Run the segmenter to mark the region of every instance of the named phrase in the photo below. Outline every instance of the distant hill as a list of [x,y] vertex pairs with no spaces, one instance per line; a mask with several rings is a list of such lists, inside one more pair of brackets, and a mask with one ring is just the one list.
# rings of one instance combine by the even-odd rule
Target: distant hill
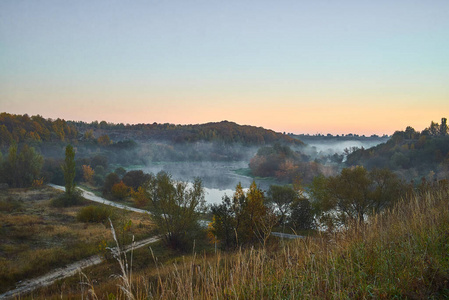
[[158,124],[159,123],[127,125],[107,123],[103,121],[90,123],[80,122],[70,122],[81,132],[92,130],[95,135],[108,134],[112,140],[116,140],[133,139],[137,141],[162,140],[177,143],[189,143],[201,141],[212,142],[219,142],[227,144],[236,143],[240,143],[244,145],[263,145],[277,142],[298,145],[303,145],[302,142],[289,136],[259,127],[246,125],[240,125],[233,122],[226,121],[192,125]]
[[88,136],[97,138],[106,135],[115,142],[130,139],[142,142],[151,141],[164,141],[176,143],[191,143],[201,141],[222,143],[226,144],[239,143],[245,145],[263,145],[276,143],[295,145],[304,145],[301,141],[290,136],[260,127],[238,124],[226,121],[192,125],[158,124],[159,123],[129,125],[108,123],[104,121],[87,123],[79,121],[66,121],[62,119],[45,119],[41,116],[16,115],[7,113],[0,113],[0,146],[7,146],[14,142],[19,143],[25,142],[68,141],[75,139],[82,141]]
[[445,178],[449,173],[449,138],[447,124],[447,120],[443,117],[441,125],[432,121],[430,126],[421,132],[417,131],[409,126],[403,131],[396,131],[390,139],[385,143],[369,149],[360,149],[348,154],[346,164],[350,166],[358,165],[362,165],[368,168],[388,168],[401,174],[404,178],[411,179],[418,179],[424,176],[431,180]]

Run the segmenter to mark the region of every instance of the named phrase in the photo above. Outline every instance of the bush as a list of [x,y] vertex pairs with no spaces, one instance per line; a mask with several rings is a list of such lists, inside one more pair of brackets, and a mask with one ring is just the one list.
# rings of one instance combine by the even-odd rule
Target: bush
[[51,202],[51,206],[56,207],[66,207],[78,205],[82,204],[84,199],[81,195],[80,191],[79,190],[75,190],[71,195],[65,194],[67,193],[62,194],[56,198],[54,198]]
[[78,221],[82,222],[91,223],[102,223],[106,221],[111,215],[112,213],[111,209],[108,208],[104,206],[99,206],[92,205],[84,207],[78,212],[76,217]]

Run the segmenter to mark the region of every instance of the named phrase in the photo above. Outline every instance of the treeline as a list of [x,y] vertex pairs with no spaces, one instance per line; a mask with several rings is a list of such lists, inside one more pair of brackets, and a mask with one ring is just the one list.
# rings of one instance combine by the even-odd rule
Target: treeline
[[218,142],[226,144],[237,143],[245,145],[263,145],[278,142],[299,145],[303,145],[302,142],[287,135],[269,130],[260,127],[245,125],[240,125],[233,122],[226,121],[192,125],[178,125],[166,123],[162,124],[155,123],[149,124],[137,124],[133,125],[120,123],[120,124],[109,123],[102,121],[99,123],[96,121],[91,123],[81,122],[69,122],[73,125],[80,131],[84,132],[90,130],[97,132],[108,133],[112,139],[132,138],[138,140],[163,140],[178,143],[189,143],[201,141],[214,142]]
[[0,147],[5,148],[15,143],[19,144],[26,143],[36,145],[43,142],[86,143],[92,145],[107,146],[113,144],[113,140],[117,142],[133,140],[140,141],[163,141],[176,144],[193,143],[202,141],[223,144],[260,145],[271,144],[277,142],[284,144],[303,145],[301,141],[284,134],[265,129],[261,127],[242,125],[226,121],[211,123],[191,125],[160,124],[156,123],[148,124],[118,124],[96,121],[89,123],[78,121],[67,121],[63,119],[46,119],[39,115],[34,116],[9,114],[3,111],[0,115]]
[[4,113],[0,113],[0,147],[8,146],[14,143],[32,142],[69,141],[78,138],[79,133],[75,126],[62,119],[50,120],[52,119],[45,119],[39,115],[29,117],[27,114],[21,115],[16,115],[3,112]]
[[447,123],[447,119],[443,118],[440,125],[432,121],[429,127],[420,132],[409,126],[403,131],[396,131],[388,142],[369,149],[359,149],[354,151],[347,156],[346,164],[349,166],[362,165],[369,169],[376,168],[388,168],[410,180],[431,175],[440,178],[445,178],[449,173],[449,139]]

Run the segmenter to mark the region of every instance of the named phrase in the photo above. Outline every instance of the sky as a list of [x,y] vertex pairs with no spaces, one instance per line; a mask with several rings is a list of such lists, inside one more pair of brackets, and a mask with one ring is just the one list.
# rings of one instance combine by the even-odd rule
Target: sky
[[390,134],[409,125],[420,131],[443,117],[449,117],[449,1],[443,0],[312,1],[186,0],[147,0],[143,1],[91,0],[64,1],[56,0],[0,0],[0,112],[35,115],[39,114],[46,118],[60,118],[90,122],[94,120],[128,124],[153,123],[195,124],[225,120],[292,133],[324,133]]

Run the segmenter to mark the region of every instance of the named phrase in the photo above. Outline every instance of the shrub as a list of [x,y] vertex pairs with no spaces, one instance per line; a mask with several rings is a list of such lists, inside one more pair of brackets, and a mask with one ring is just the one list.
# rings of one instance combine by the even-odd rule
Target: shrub
[[62,194],[56,198],[52,199],[51,204],[51,206],[56,207],[66,207],[78,205],[82,204],[84,198],[82,197],[80,191],[78,190],[74,190],[71,195],[65,194],[67,193]]
[[107,208],[108,207],[91,205],[89,206],[83,207],[77,214],[77,220],[81,222],[92,223],[102,223],[106,221],[111,215],[112,213],[111,209]]

